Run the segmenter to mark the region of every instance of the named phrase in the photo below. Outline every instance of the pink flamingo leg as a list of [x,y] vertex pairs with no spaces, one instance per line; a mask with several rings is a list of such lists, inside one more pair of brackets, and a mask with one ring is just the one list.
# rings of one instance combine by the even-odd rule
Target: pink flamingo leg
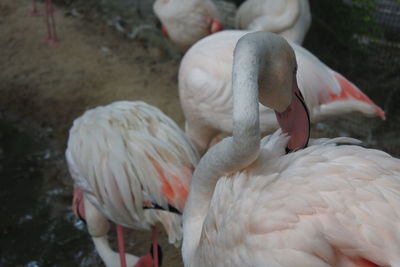
[[48,35],[47,39],[43,40],[42,42],[47,44],[50,46],[54,46],[58,45],[58,41],[57,36],[55,31],[54,12],[53,7],[52,0],[45,0],[46,10],[46,22]]
[[38,10],[37,7],[36,1],[38,0],[33,0],[33,8],[31,12],[30,11],[28,15],[33,16],[39,16],[41,15]]
[[117,230],[118,244],[120,259],[121,267],[127,267],[125,253],[125,249],[123,233],[123,228],[121,225],[117,225]]
[[157,230],[155,226],[153,226],[152,229],[153,248],[153,253],[154,267],[159,267],[158,258],[158,241]]
[[45,43],[48,43],[49,41],[52,37],[50,24],[49,17],[49,0],[45,0],[46,12],[45,10],[46,17],[45,21],[46,19],[47,33],[47,39],[46,39],[41,42]]
[[54,10],[54,6],[52,0],[48,0],[49,2],[49,10],[50,14],[49,14],[51,26],[52,36],[52,45],[57,45],[59,41],[56,33],[55,21],[54,16],[55,11]]

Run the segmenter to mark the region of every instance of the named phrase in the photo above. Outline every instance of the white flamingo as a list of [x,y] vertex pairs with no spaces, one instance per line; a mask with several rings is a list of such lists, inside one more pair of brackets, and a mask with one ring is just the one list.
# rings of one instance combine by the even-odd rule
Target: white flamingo
[[279,34],[286,38],[288,40],[301,45],[311,25],[311,14],[309,4],[309,0],[247,0],[238,9],[235,20],[235,27],[239,29],[257,31],[267,31]]
[[287,126],[292,126],[291,139],[303,136],[301,124],[291,124],[298,120],[298,108],[301,98],[296,93],[296,62],[293,50],[283,38],[271,33],[257,32],[248,34],[239,41],[235,49],[233,71],[234,108],[233,112],[234,124],[233,137],[226,138],[211,148],[200,161],[193,174],[190,190],[183,217],[184,236],[182,249],[185,266],[324,266],[400,266],[400,160],[378,150],[367,149],[354,145],[336,145],[342,142],[356,142],[351,138],[317,139],[308,147],[285,155],[285,148],[289,138],[279,131],[260,141],[260,134],[258,100],[276,111],[284,132]]
[[[236,30],[217,32],[201,40],[191,47],[182,59],[179,72],[179,91],[181,104],[186,120],[186,132],[201,154],[207,150],[212,139],[221,132],[232,133],[232,90],[231,83],[232,75],[231,71],[233,60],[233,50],[239,38],[249,32]],[[295,52],[298,64],[297,80],[300,88],[310,112],[311,121],[315,122],[329,116],[358,112],[371,116],[378,115],[384,119],[384,112],[377,106],[357,87],[341,75],[328,67],[312,54],[300,46],[290,43]],[[263,134],[270,133],[278,127],[273,111],[265,106],[260,106],[261,120],[261,130]]]
[[[168,117],[156,108],[142,102],[134,102],[122,101],[88,110],[82,116],[75,120],[70,132],[66,154],[67,163],[76,188],[74,198],[74,210],[80,215],[86,219],[88,230],[99,254],[107,266],[126,266],[157,266],[158,257],[145,256],[141,258],[128,254],[125,263],[124,250],[122,242],[122,227],[138,229],[149,229],[153,227],[153,239],[155,239],[156,230],[154,225],[159,222],[164,226],[169,238],[169,242],[178,245],[182,239],[180,211],[182,211],[187,197],[192,171],[198,159],[195,151],[186,138],[182,130]],[[109,224],[108,219],[118,225],[118,238],[120,246],[120,256],[111,250],[107,238]],[[153,243],[153,251],[157,251],[157,245]]]
[[218,12],[216,7],[211,0],[156,0],[153,6],[153,10],[161,22],[164,35],[172,41],[176,46],[185,51],[198,40],[208,35],[221,30],[223,27],[220,21]]
[[[236,28],[246,30],[256,31],[260,30],[269,31],[280,34],[291,41],[301,44],[311,24],[311,15],[308,0],[248,0],[241,5],[237,12],[235,20]],[[182,50],[186,50],[195,43],[206,36],[223,29],[217,6],[210,0],[157,0],[153,7],[155,13],[162,23],[162,28],[165,35]]]

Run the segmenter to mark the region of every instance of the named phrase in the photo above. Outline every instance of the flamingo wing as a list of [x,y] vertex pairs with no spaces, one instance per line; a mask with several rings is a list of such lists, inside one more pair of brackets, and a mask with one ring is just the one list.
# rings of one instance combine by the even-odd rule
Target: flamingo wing
[[197,156],[182,132],[174,122],[157,109],[142,102],[116,102],[108,106],[96,108],[88,111],[81,117],[74,121],[74,125],[71,129],[67,152],[67,158],[75,183],[85,192],[85,196],[106,216],[119,224],[135,228],[148,228],[151,222],[146,222],[142,206],[147,203],[154,203],[166,209],[171,205],[181,210],[185,201],[191,176],[191,171],[197,161]]
[[[204,258],[199,254],[199,263],[206,258],[216,260],[210,265],[223,266],[239,264],[243,266],[395,266],[400,265],[400,230],[398,226],[400,219],[400,161],[381,151],[350,145],[335,146],[343,140],[347,143],[355,142],[349,139],[323,140],[314,142],[306,149],[285,155],[284,149],[287,142],[287,137],[275,134],[263,140],[263,145],[259,159],[252,166],[241,172],[232,176],[222,178],[218,181],[204,226],[201,244]],[[213,257],[205,257],[211,253]]]
[[298,63],[298,82],[307,104],[310,110],[312,120],[316,121],[328,116],[335,115],[344,114],[352,112],[361,112],[364,114],[372,116],[376,115],[384,119],[384,112],[374,103],[355,85],[348,80],[343,76],[330,68],[323,63],[316,57],[305,49],[295,44],[291,43],[291,45],[294,49]]

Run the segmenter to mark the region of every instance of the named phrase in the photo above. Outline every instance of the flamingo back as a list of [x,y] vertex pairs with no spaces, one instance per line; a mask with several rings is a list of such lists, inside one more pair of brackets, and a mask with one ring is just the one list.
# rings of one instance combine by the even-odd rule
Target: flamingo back
[[300,44],[302,43],[311,24],[311,14],[308,0],[247,0],[238,9],[235,20],[236,28],[255,31],[267,31],[276,33],[281,35],[291,41]]
[[400,219],[400,160],[392,157],[384,152],[352,145],[336,145],[340,143],[357,143],[350,138],[324,139],[312,141],[309,148],[285,155],[285,149],[288,138],[278,132],[264,139],[258,160],[241,172],[221,178],[216,185],[208,214],[205,221],[196,261],[201,264],[192,266],[392,266],[400,266],[400,230],[398,226]]
[[197,41],[215,31],[220,30],[218,26],[216,30],[215,22],[220,21],[217,9],[213,2],[209,0],[187,0],[183,1],[177,0],[157,0],[153,6],[153,10],[164,26],[171,41],[177,45],[181,50],[186,50]]
[[161,222],[169,232],[170,241],[174,242],[180,239],[180,215],[161,210],[149,209],[155,204],[167,210],[169,205],[181,211],[186,200],[192,171],[198,160],[196,153],[180,128],[168,117],[159,110],[143,102],[135,102],[121,101],[87,111],[79,118],[75,120],[70,132],[66,156],[71,175],[76,185],[83,191],[90,202],[94,205],[108,218],[118,224],[131,228],[148,229],[156,222]]
[[[194,143],[200,147],[209,144],[210,140],[200,140],[205,138],[199,134],[207,128],[217,132],[232,133],[232,115],[233,101],[231,84],[232,78],[233,50],[238,40],[249,31],[226,30],[204,38],[191,47],[182,60],[179,71],[179,92],[181,104],[187,121],[187,132]],[[311,122],[316,122],[326,117],[354,112],[360,112],[368,116],[378,115],[384,117],[383,111],[378,107],[358,88],[344,77],[331,69],[311,53],[297,44],[290,43],[295,52],[298,64],[297,81],[310,113]],[[272,132],[278,127],[274,112],[265,106],[259,105],[261,131],[266,134]],[[355,93],[343,93],[349,88]],[[353,97],[357,93],[360,97]]]

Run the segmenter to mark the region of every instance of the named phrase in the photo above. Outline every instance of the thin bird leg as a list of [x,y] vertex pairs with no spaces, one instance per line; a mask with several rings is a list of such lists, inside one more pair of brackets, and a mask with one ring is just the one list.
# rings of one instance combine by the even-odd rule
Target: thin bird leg
[[48,44],[52,38],[51,28],[50,26],[49,9],[49,0],[45,0],[45,11],[46,19],[45,17],[47,29],[47,38],[41,42]]
[[54,6],[52,0],[48,0],[49,2],[49,14],[50,22],[52,37],[51,42],[49,45],[53,46],[58,44],[59,43],[56,31],[55,21],[54,16]]
[[48,34],[47,39],[43,40],[42,42],[47,44],[49,46],[56,46],[58,43],[58,41],[55,30],[54,15],[53,17],[54,12],[53,7],[52,0],[45,0],[46,12],[46,18],[47,32]]
[[121,225],[117,225],[117,229],[118,245],[119,250],[120,260],[121,267],[127,267],[125,253],[125,249],[123,233],[123,228]]
[[33,0],[33,8],[31,12],[28,14],[31,16],[37,16],[41,15],[38,11],[36,1],[38,0]]
[[158,239],[156,226],[152,226],[152,230],[153,248],[153,253],[154,267],[159,267],[158,259]]

